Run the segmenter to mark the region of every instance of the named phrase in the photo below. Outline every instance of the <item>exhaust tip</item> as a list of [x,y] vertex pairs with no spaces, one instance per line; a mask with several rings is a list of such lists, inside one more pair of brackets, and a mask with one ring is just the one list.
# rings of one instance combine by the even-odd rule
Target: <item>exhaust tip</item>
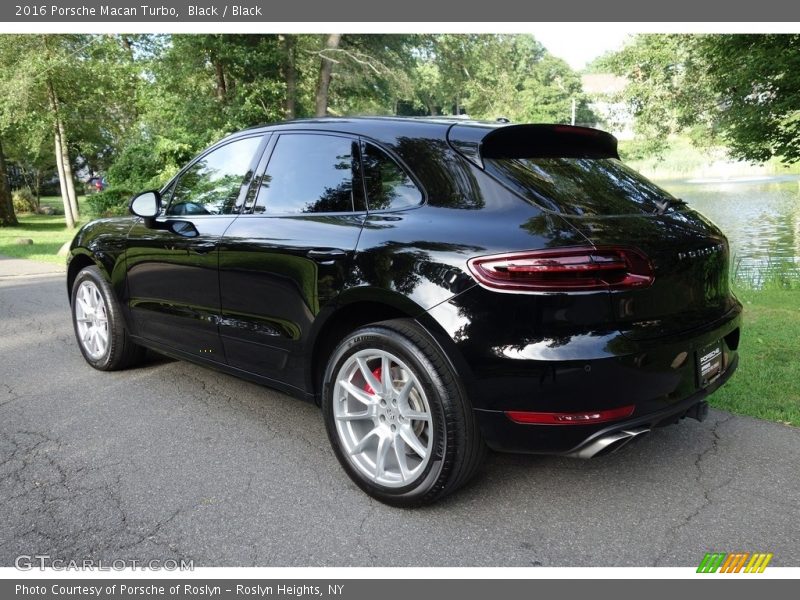
[[569,456],[586,459],[611,454],[615,452],[635,439],[645,434],[650,432],[650,428],[645,427],[635,429],[618,431],[595,440],[586,446],[573,453],[569,454]]
[[632,437],[626,437],[615,440],[609,444],[600,449],[594,454],[589,458],[594,458],[611,454],[617,451],[631,441]]

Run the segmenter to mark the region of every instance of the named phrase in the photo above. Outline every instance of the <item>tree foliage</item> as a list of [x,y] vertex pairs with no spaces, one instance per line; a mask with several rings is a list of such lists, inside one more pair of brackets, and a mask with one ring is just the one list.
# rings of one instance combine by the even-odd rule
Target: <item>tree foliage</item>
[[[528,35],[399,35],[329,34],[275,35],[134,35],[0,35],[0,135],[7,158],[26,172],[42,172],[59,167],[63,180],[103,173],[116,190],[135,190],[159,186],[199,150],[229,132],[286,118],[357,114],[467,115],[488,119],[506,117],[516,121],[570,122],[573,100],[579,109],[578,121],[591,120],[578,75]],[[78,211],[65,188],[65,213]],[[110,203],[113,195],[105,195],[100,204]]]
[[641,137],[651,141],[652,150],[663,146],[669,134],[687,132],[698,145],[716,142],[724,144],[733,157],[754,162],[763,162],[775,156],[790,164],[800,159],[800,34],[728,35],[643,34],[637,36],[621,50],[603,58],[598,64],[630,80],[624,95],[636,118],[636,128]]

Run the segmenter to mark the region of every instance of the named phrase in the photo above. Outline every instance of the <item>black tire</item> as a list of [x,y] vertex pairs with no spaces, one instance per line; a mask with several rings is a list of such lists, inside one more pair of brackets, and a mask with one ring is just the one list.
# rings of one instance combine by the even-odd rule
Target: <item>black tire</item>
[[[486,453],[486,448],[475,420],[472,408],[461,383],[449,362],[427,332],[412,319],[398,319],[381,322],[358,329],[341,341],[330,357],[323,380],[322,408],[327,431],[334,452],[341,465],[354,482],[369,495],[386,504],[402,507],[418,506],[432,503],[455,491],[466,483],[477,472]],[[432,452],[427,466],[415,480],[403,487],[388,487],[378,483],[359,470],[343,447],[334,414],[334,390],[336,379],[351,356],[359,352],[372,349],[388,352],[399,358],[412,370],[422,386],[432,417]]]
[[[130,338],[126,330],[121,308],[110,285],[96,266],[89,266],[80,271],[74,280],[71,292],[71,308],[73,325],[78,346],[88,364],[98,370],[107,371],[119,370],[131,367],[140,362],[144,357],[145,349],[135,344]],[[92,356],[80,338],[76,311],[77,297],[78,291],[83,283],[87,281],[93,283],[103,299],[108,326],[107,328],[108,340],[105,351],[99,356]]]

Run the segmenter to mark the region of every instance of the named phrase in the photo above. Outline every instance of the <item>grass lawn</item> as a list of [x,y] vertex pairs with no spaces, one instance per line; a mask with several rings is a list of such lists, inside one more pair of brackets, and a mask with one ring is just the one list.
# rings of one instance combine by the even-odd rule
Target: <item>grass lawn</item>
[[[64,264],[65,258],[56,255],[61,246],[75,235],[77,229],[71,230],[66,228],[63,214],[50,216],[31,214],[17,215],[20,225],[16,227],[0,227],[0,255],[31,259],[44,262]],[[41,197],[41,206],[50,206],[63,212],[63,205],[59,196],[52,197]],[[25,238],[32,239],[34,243],[30,245],[21,245],[14,243],[17,238]],[[82,212],[86,213],[85,199],[82,195],[79,199],[79,207]],[[80,224],[84,223],[89,219],[85,216],[80,219]]]
[[800,427],[800,290],[767,289],[754,291],[736,291],[745,308],[744,321],[740,346],[740,362],[738,370],[727,384],[710,397],[711,406],[729,411]]

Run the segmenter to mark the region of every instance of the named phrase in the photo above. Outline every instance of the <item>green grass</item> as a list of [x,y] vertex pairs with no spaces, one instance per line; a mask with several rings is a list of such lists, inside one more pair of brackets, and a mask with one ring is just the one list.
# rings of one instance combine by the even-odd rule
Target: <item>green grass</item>
[[624,140],[619,143],[620,153],[626,164],[651,179],[664,181],[682,179],[705,178],[731,178],[751,176],[792,175],[800,174],[800,163],[784,165],[774,158],[762,165],[734,161],[728,158],[725,149],[720,147],[704,148],[697,148],[687,136],[672,136],[669,141],[669,146],[660,157],[635,158],[638,141]]
[[[0,255],[28,259],[57,264],[64,264],[66,258],[57,256],[58,251],[64,243],[72,239],[78,229],[66,228],[63,214],[50,216],[31,214],[19,214],[18,218],[20,225],[15,227],[0,227]],[[41,197],[41,205],[56,208],[63,212],[63,206],[60,197]],[[19,238],[25,238],[33,240],[33,245],[19,245],[14,241]],[[85,213],[85,198],[81,196],[79,200],[79,208]],[[88,218],[84,216],[80,220],[79,225],[86,222]]]
[[798,341],[800,337],[800,290],[774,289],[759,290],[736,291],[745,308],[740,348],[740,362],[738,370],[727,384],[710,397],[710,403],[715,407],[736,413],[796,426],[800,426],[800,361],[798,357]]

